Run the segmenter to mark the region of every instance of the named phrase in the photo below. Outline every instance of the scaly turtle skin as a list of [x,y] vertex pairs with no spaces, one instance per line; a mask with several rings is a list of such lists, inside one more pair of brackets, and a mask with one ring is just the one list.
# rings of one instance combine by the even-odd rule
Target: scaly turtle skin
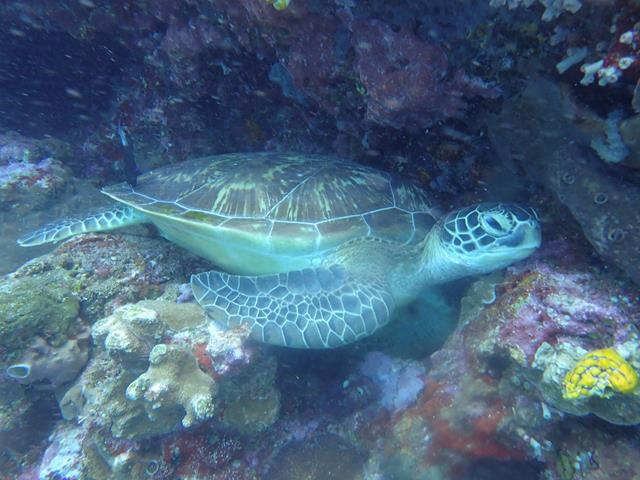
[[540,244],[540,228],[533,210],[512,204],[485,203],[463,208],[441,218],[423,189],[383,172],[339,159],[322,156],[268,153],[209,156],[162,168],[141,176],[136,187],[120,183],[102,191],[119,203],[114,209],[82,219],[72,219],[44,228],[18,241],[23,247],[56,241],[81,233],[107,230],[137,223],[153,223],[165,238],[213,262],[221,269],[191,276],[191,283],[196,299],[214,321],[230,327],[242,324],[250,326],[252,337],[267,343],[300,348],[330,348],[347,344],[371,334],[389,321],[396,306],[414,299],[424,287],[501,268],[530,255]]

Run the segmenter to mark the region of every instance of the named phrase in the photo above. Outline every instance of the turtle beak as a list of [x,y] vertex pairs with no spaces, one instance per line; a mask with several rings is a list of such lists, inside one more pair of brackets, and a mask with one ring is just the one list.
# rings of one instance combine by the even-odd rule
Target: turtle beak
[[528,256],[541,246],[541,229],[537,218],[532,217],[527,221],[522,223],[515,228],[512,234],[499,240],[498,243],[501,245],[510,247],[522,254],[522,258]]

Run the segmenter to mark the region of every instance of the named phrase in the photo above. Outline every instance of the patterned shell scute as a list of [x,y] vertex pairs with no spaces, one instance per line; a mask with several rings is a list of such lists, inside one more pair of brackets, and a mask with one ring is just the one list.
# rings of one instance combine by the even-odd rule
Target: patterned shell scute
[[417,187],[378,170],[340,159],[316,155],[300,155],[268,152],[219,155],[195,159],[155,170],[139,177],[137,186],[133,188],[126,184],[119,184],[103,189],[109,196],[147,212],[235,230],[243,230],[255,235],[282,237],[297,236],[302,243],[313,242],[319,247],[324,243],[332,244],[358,236],[371,235],[390,240],[411,243],[421,240],[434,223],[437,213],[431,203],[426,192]]

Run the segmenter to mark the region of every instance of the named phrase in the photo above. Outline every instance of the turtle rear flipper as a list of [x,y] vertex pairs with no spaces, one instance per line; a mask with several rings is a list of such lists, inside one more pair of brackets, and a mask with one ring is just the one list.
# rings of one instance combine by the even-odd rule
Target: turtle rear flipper
[[195,298],[213,320],[228,327],[247,325],[251,330],[251,336],[256,340],[276,345],[298,348],[332,348],[348,344],[371,334],[389,321],[394,305],[393,298],[385,286],[355,278],[342,265],[328,268],[305,269],[278,274],[261,276],[238,276],[212,271],[191,276],[191,284]]
[[144,221],[141,215],[130,207],[118,205],[106,210],[93,214],[81,219],[75,218],[67,219],[47,225],[17,240],[18,245],[25,247],[35,246],[48,243],[54,243],[76,235],[84,233],[105,231],[140,223]]

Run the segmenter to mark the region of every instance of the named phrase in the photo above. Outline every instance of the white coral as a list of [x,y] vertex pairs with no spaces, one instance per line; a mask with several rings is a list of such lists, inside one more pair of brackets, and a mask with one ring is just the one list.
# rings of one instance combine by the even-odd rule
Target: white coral
[[131,400],[144,402],[144,406],[151,421],[157,421],[163,416],[181,407],[185,412],[182,422],[183,427],[188,427],[212,417],[215,409],[214,398],[217,391],[217,387],[213,379],[199,369],[196,359],[191,351],[176,345],[167,345],[162,344],[154,346],[149,358],[151,364],[148,370],[129,385],[126,391],[126,396]]

